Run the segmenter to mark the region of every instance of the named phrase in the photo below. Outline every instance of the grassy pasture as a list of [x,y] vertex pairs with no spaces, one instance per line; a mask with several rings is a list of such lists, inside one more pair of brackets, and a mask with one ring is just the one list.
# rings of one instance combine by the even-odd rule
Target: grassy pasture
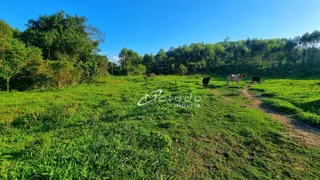
[[319,126],[320,124],[320,80],[302,80],[280,79],[272,79],[264,81],[262,85],[256,84],[249,89],[261,91],[263,96],[268,96],[263,100],[266,104],[281,111],[294,116],[308,123]]
[[[243,107],[249,100],[241,95],[239,90],[245,86],[247,82],[243,82],[237,86],[226,87],[224,79],[214,79],[208,89],[202,89],[201,77],[192,76],[188,77],[167,76],[149,78],[147,82],[141,77],[109,77],[98,79],[95,83],[46,91],[32,91],[26,92],[0,93],[0,179],[157,179],[200,179],[223,178],[239,179],[256,178],[280,179],[287,178],[315,178],[320,176],[320,149],[303,145],[288,136],[287,130],[278,122],[266,116],[262,112],[248,108]],[[136,104],[146,93],[150,93],[161,88],[165,97],[171,96],[176,97],[201,96],[200,108],[187,107],[183,108],[176,106],[177,100],[153,103],[140,107]],[[269,84],[277,83],[282,80],[271,80],[251,87],[268,93]],[[312,102],[313,97],[300,103]],[[316,113],[316,109],[308,113]],[[276,88],[272,93],[277,93]],[[296,83],[301,81],[292,81]]]

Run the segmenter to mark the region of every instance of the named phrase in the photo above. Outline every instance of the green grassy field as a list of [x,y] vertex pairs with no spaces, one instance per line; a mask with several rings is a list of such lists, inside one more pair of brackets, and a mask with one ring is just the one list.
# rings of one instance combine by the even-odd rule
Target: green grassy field
[[[85,84],[75,87],[42,91],[0,93],[0,117],[1,121],[0,132],[0,179],[187,179],[209,179],[213,178],[248,179],[256,179],[265,178],[274,179],[293,178],[300,179],[304,178],[313,179],[320,176],[320,149],[302,144],[288,135],[288,131],[279,122],[272,119],[260,111],[243,107],[249,100],[238,91],[246,85],[244,81],[238,86],[225,87],[222,78],[212,81],[209,89],[202,89],[201,77],[190,77],[166,76],[150,78],[146,83],[143,77],[110,77],[102,78],[91,84]],[[299,99],[297,95],[293,100],[289,94],[285,96],[279,93],[284,93],[282,80],[271,80],[252,87],[273,95],[271,99],[274,97],[290,103],[307,113],[306,109],[297,104],[307,104],[319,97],[319,91],[306,91],[301,89],[301,97],[305,92],[309,97]],[[159,101],[140,107],[136,104],[141,98],[158,89],[162,89],[166,101]],[[191,93],[193,97],[201,97],[200,102],[184,102],[188,104],[198,103],[201,107],[177,107],[180,102],[175,97],[188,97]],[[315,117],[319,117],[319,107],[308,111]],[[296,84],[305,83],[309,87],[315,81],[291,81]],[[279,89],[271,89],[270,84],[274,84]],[[167,100],[169,96],[174,97],[172,101]],[[297,86],[296,92],[300,90]]]
[[320,126],[320,79],[316,80],[307,80],[273,79],[264,81],[261,85],[257,84],[253,85],[250,89],[255,90],[262,91],[262,95],[270,98],[264,98],[264,102],[268,105],[278,110],[294,116],[308,123],[315,125]]

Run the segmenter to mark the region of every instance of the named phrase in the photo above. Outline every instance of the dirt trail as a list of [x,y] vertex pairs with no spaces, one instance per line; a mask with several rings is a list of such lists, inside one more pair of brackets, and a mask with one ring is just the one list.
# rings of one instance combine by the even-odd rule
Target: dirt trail
[[311,126],[304,123],[300,121],[289,117],[283,114],[273,110],[269,108],[262,104],[261,97],[262,96],[255,96],[249,93],[248,91],[248,87],[245,88],[241,90],[244,96],[252,100],[252,103],[246,105],[246,107],[251,108],[258,109],[262,111],[267,115],[271,117],[276,120],[280,121],[289,131],[290,136],[295,138],[299,141],[308,145],[319,147],[320,147],[320,129]]

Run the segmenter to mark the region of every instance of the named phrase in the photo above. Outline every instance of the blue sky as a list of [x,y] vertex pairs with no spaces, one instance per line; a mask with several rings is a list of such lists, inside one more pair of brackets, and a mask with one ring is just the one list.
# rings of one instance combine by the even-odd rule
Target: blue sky
[[250,38],[261,38],[292,37],[316,30],[320,30],[320,0],[209,0],[142,0],[138,1],[128,0],[114,0],[110,1],[96,0],[56,0],[52,1],[40,0],[26,0],[22,1],[2,1],[0,8],[0,18],[4,20],[14,27],[24,30],[26,22],[30,19],[34,19],[43,14],[51,14],[63,9],[67,13],[72,15],[76,14],[88,17],[88,23],[96,27],[106,34],[106,42],[100,45],[101,53],[105,53],[111,59],[119,54],[120,50],[125,47],[135,50],[142,55],[145,53],[157,53],[160,48],[167,50],[172,46],[176,47],[180,45],[189,44],[196,42],[212,43],[223,41],[227,35],[232,40],[240,40]]

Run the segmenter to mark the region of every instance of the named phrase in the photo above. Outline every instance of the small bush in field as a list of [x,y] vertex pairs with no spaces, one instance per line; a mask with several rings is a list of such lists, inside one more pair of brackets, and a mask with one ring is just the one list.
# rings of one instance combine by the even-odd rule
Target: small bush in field
[[45,77],[50,80],[53,86],[58,87],[63,87],[67,85],[74,85],[78,84],[81,80],[82,72],[79,68],[75,67],[72,62],[66,61],[43,61],[39,68],[38,73],[38,75],[41,75]]

